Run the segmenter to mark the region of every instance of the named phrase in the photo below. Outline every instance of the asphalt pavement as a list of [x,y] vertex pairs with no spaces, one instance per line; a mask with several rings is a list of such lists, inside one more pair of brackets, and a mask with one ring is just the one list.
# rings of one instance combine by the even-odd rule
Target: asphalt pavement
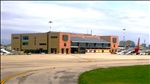
[[144,55],[142,56],[132,55],[124,56],[120,55],[102,54],[85,54],[79,55],[81,54],[67,55],[58,55],[60,54],[54,55],[45,54],[39,55],[41,54],[37,55],[25,55],[5,56],[1,56],[1,83],[6,84],[77,84],[79,75],[84,72],[87,71],[98,68],[104,68],[113,67],[124,66],[141,65],[150,64],[150,60],[149,56]]

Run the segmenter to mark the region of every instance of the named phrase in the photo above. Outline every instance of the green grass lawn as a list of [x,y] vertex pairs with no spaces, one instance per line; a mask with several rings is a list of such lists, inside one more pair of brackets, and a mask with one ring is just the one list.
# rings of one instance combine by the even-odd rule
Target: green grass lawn
[[140,65],[138,66],[129,66],[119,67],[103,68],[93,70],[85,72],[86,73],[81,74],[78,80],[79,82],[79,84],[150,84],[150,65]]

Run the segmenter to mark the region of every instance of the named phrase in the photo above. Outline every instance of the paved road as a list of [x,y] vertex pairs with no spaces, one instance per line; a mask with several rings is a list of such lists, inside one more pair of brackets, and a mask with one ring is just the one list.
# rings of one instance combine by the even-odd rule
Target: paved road
[[[139,65],[150,64],[149,60],[149,56],[127,56],[109,55],[105,54],[101,55],[89,54],[91,55],[40,55],[20,56],[13,56],[15,57],[9,56],[2,56],[1,62],[2,60],[1,69],[1,75],[2,81],[5,77],[7,81],[6,80],[5,84],[76,84],[79,82],[77,81],[80,74],[86,71],[97,68],[104,68],[118,66],[137,65]],[[24,72],[26,73],[21,73]],[[17,74],[20,73],[22,74]]]

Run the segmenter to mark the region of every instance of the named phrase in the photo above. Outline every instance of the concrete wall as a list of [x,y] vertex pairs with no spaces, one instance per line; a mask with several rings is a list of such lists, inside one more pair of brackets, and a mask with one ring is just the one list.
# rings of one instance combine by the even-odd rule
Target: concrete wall
[[[51,33],[47,33],[49,34],[48,37],[48,45],[49,43],[48,48],[48,52],[51,53],[51,48],[56,48],[56,53],[59,53],[59,45],[60,47],[59,43],[59,39],[60,37],[58,32],[49,32]],[[57,38],[50,38],[53,36],[57,36]]]
[[[13,51],[15,49],[16,51],[18,47],[20,52],[20,50],[27,50],[25,49],[29,50],[33,50],[41,48],[44,50],[47,50],[47,34],[45,33],[37,33],[33,34],[12,34],[12,38],[11,39],[12,41],[11,42]],[[28,45],[23,45],[23,42],[22,37],[24,36],[28,36],[29,40],[28,38]],[[38,45],[41,43],[46,43],[46,45]],[[13,39],[13,37],[20,37],[17,39]]]
[[[71,37],[70,33],[60,32],[59,37],[60,35],[59,42],[59,46],[60,44],[59,50],[61,54],[62,48],[64,49],[64,53],[66,53],[66,49],[68,49],[68,53],[72,52],[71,51],[71,47],[70,49],[71,43]],[[63,40],[62,36],[63,38],[63,35],[68,35],[68,40],[67,41]],[[64,46],[64,43],[66,43],[66,46]]]
[[[47,50],[47,34],[45,33],[37,33],[35,34],[23,34],[22,37],[24,36],[28,36],[29,38],[28,43],[29,41],[28,45],[22,45],[22,50],[28,49],[29,51],[30,49],[33,50],[42,48],[43,50]],[[46,43],[46,45],[40,45],[40,43]]]
[[[100,38],[110,42],[111,44],[111,46],[110,50],[112,51],[113,50],[117,51],[118,49],[118,36],[101,36]],[[113,43],[113,38],[116,38],[116,43]]]
[[[12,45],[11,49],[14,50],[18,50],[16,49],[20,50],[21,46],[20,42],[21,44],[21,39],[22,39],[20,34],[12,34],[11,37],[11,47]],[[13,39],[16,37],[18,37],[18,39]]]

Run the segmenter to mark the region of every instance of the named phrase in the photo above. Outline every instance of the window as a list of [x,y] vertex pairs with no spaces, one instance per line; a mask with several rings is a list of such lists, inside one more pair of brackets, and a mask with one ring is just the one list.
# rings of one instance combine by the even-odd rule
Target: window
[[68,35],[63,35],[62,39],[65,41],[69,40],[68,39]]
[[13,39],[19,39],[19,37],[13,37]]
[[108,47],[110,47],[110,44],[108,44]]
[[88,46],[88,43],[86,43],[86,46]]
[[103,43],[103,47],[110,47],[110,43]]
[[104,47],[109,47],[109,44],[108,43],[104,43],[103,46]]
[[29,40],[28,36],[23,36],[22,41],[23,46],[24,45],[28,45],[28,38]]
[[34,37],[34,45],[36,45],[36,37]]
[[102,47],[102,43],[96,43],[96,47]]
[[113,40],[113,43],[116,43],[116,38],[111,39]]
[[29,39],[28,36],[23,36],[23,40],[28,40]]
[[88,43],[88,47],[94,47],[94,43]]
[[51,36],[51,38],[58,38],[58,36]]
[[46,43],[39,43],[39,45],[46,45]]
[[64,43],[64,46],[66,46],[66,43]]
[[76,42],[71,42],[71,46],[78,46],[78,43]]
[[114,46],[115,48],[115,45]]
[[82,47],[86,47],[86,43],[79,43],[79,46]]
[[21,44],[25,45],[28,45],[28,42],[24,42]]
[[77,43],[77,46],[79,46],[79,43]]
[[94,43],[95,48],[96,47],[96,43]]

